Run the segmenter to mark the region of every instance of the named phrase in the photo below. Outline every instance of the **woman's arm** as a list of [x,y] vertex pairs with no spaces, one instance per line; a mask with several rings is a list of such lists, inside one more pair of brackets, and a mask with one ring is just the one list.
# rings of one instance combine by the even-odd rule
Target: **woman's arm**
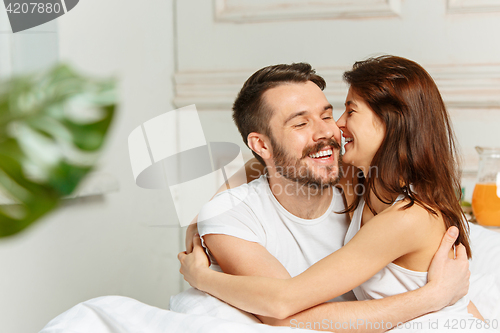
[[[245,163],[244,167],[240,169],[228,179],[229,188],[234,188],[259,178],[264,172],[264,167],[255,157]],[[226,185],[227,184],[223,184],[216,193],[217,194],[228,189]]]
[[261,277],[235,276],[225,274],[206,269],[207,265],[205,255],[181,259],[181,272],[192,286],[211,294],[241,309],[257,314],[281,319],[343,294],[364,282],[389,263],[406,254],[418,250],[422,239],[428,236],[422,230],[420,217],[405,216],[405,211],[395,210],[391,212],[379,214],[366,224],[346,246],[316,263],[303,273],[293,278],[284,280]]
[[399,323],[403,323],[433,311],[437,311],[446,306],[454,304],[468,293],[470,276],[469,263],[464,246],[457,248],[457,258],[450,258],[448,254],[453,247],[458,235],[457,227],[450,227],[441,240],[440,246],[434,256],[428,271],[428,283],[421,288],[408,292],[376,300],[347,302],[329,302],[311,308],[285,319],[275,319],[266,323],[282,326],[291,326],[295,322],[298,327],[300,323],[323,322],[329,322],[328,327],[324,327],[320,330],[351,333],[357,332],[370,333],[384,332],[390,327]]
[[[228,185],[230,189],[250,182],[254,180],[259,178],[264,172],[264,167],[256,158],[252,158],[241,168],[233,175],[228,179],[228,184],[224,184],[218,189],[214,196],[228,189]],[[193,248],[193,239],[194,235],[198,233],[197,224],[198,214],[192,221],[189,225],[186,231],[185,243],[186,249],[186,253],[191,253]]]

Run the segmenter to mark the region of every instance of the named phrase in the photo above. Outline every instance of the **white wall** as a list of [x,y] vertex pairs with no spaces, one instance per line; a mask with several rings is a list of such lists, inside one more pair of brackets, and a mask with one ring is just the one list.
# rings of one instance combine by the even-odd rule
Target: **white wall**
[[[178,33],[178,66],[175,102],[178,106],[196,102],[199,109],[205,110],[205,120],[217,114],[221,121],[212,125],[218,133],[233,126],[230,115],[232,101],[245,79],[256,70],[266,65],[304,61],[312,64],[326,79],[328,84],[325,93],[334,106],[334,116],[340,116],[346,91],[341,79],[342,73],[356,61],[375,55],[392,54],[409,58],[421,64],[434,76],[448,106],[465,159],[466,196],[470,198],[477,168],[476,145],[500,146],[500,36],[500,0],[325,0],[319,1],[297,0],[290,1],[282,0],[255,1],[251,0],[186,0],[178,2],[177,11]],[[225,133],[228,141],[241,142],[239,134]]]
[[[60,58],[73,64],[84,73],[100,76],[116,76],[120,82],[120,105],[101,164],[101,170],[113,174],[120,184],[120,190],[100,197],[83,198],[67,202],[59,211],[47,217],[17,237],[0,241],[0,262],[3,270],[0,276],[0,332],[37,332],[51,319],[79,302],[102,295],[124,295],[152,305],[167,308],[170,295],[177,293],[181,286],[176,256],[181,246],[177,219],[169,191],[142,190],[135,185],[128,156],[127,139],[129,133],[143,122],[172,109],[174,62],[174,42],[173,1],[153,0],[146,2],[111,0],[86,0],[81,2],[72,11],[58,19]],[[35,48],[29,51],[33,58],[41,51]]]
[[[57,21],[51,21],[31,29],[14,34],[12,32],[5,7],[0,6],[0,78],[4,79],[14,74],[29,73],[35,71],[42,70],[51,66],[58,60],[59,51],[58,44]],[[36,51],[36,56],[33,52]]]
[[[387,8],[387,16],[377,17],[369,13],[353,18],[347,9],[338,16],[325,14],[322,19],[315,19],[316,14],[303,10],[303,5],[315,3],[307,0],[288,1],[284,0],[257,1],[251,0],[187,0],[178,2],[179,71],[207,70],[220,71],[258,68],[274,63],[287,63],[295,61],[308,61],[316,67],[350,66],[353,62],[374,54],[383,53],[394,54],[411,58],[423,64],[434,65],[495,63],[499,63],[500,44],[494,33],[500,27],[500,0],[359,0],[355,1],[331,0],[316,1],[323,4],[325,13],[342,7],[341,3],[377,4],[381,8]],[[263,15],[279,3],[288,4],[277,8],[274,21],[263,16],[260,21],[248,21],[251,8],[261,8]],[[458,14],[454,8],[467,3],[480,5],[489,2],[488,12],[475,12],[473,8]],[[231,20],[217,13],[214,3],[235,4],[227,10],[234,15]],[[399,3],[398,10],[391,9],[388,2]],[[296,7],[294,17],[289,13]]]
[[[125,295],[155,306],[167,307],[169,296],[179,291],[183,285],[178,273],[177,252],[183,248],[183,240],[170,194],[166,191],[143,190],[134,185],[127,149],[127,136],[139,124],[174,108],[196,103],[199,110],[207,141],[230,141],[243,144],[231,118],[231,103],[245,79],[257,69],[270,64],[309,61],[328,81],[327,96],[337,108],[336,115],[340,115],[345,90],[340,74],[355,61],[374,54],[387,53],[408,57],[420,63],[434,75],[450,108],[456,131],[467,158],[467,166],[473,176],[476,163],[473,147],[477,145],[500,145],[500,43],[500,0],[325,0],[312,2],[305,0],[152,0],[145,2],[129,0],[86,0],[57,20],[60,59],[69,61],[85,73],[102,76],[115,75],[120,81],[121,104],[101,165],[102,170],[112,173],[120,183],[120,190],[103,196],[69,201],[58,211],[17,237],[0,241],[0,296],[0,332],[35,332],[55,316],[79,302],[93,297],[112,294]],[[32,49],[32,56],[36,57],[42,49]]]

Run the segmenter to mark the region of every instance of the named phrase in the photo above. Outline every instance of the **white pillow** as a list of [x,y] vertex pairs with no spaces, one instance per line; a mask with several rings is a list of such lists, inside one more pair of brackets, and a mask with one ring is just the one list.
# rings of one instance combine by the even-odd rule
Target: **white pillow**
[[500,233],[492,231],[478,225],[470,223],[470,237],[472,253],[472,260],[470,265],[471,273],[474,274],[478,273],[485,274],[498,274],[500,279]]
[[170,310],[181,313],[190,314],[205,315],[240,323],[262,323],[254,315],[238,309],[214,297],[196,289],[191,288],[170,298]]
[[495,319],[500,323],[500,287],[497,281],[499,277],[491,274],[472,274],[470,279],[469,298],[476,306],[483,317],[491,321]]
[[493,320],[495,319],[500,323],[500,233],[495,232],[474,224],[470,224],[470,237],[472,253],[472,259],[470,265],[471,274],[469,296],[485,319]]

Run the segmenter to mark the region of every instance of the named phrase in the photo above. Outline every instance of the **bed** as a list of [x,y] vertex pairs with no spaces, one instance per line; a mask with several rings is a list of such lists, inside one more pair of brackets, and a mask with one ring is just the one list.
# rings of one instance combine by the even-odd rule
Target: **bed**
[[[170,301],[170,310],[153,307],[130,298],[119,296],[106,296],[88,300],[77,305],[53,319],[39,333],[81,333],[85,332],[100,333],[152,333],[169,332],[173,333],[246,332],[252,333],[257,332],[297,332],[295,327],[275,327],[259,324],[257,319],[253,316],[230,306],[219,300],[194,289],[191,289],[172,297]],[[471,224],[471,240],[473,256],[470,267],[471,271],[471,286],[468,294],[485,318],[500,325],[500,234],[482,227]],[[300,332],[314,332],[308,329]]]

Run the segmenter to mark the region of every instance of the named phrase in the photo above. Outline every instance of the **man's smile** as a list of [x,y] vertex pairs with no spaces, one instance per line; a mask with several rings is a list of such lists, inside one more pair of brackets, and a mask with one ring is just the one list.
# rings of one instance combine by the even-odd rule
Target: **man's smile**
[[316,153],[313,153],[308,156],[311,158],[326,158],[332,155],[332,149],[328,148],[326,148]]
[[335,160],[334,152],[334,148],[333,148],[329,146],[324,148],[319,151],[312,153],[307,156],[307,158],[311,159],[315,163],[322,165],[327,165],[333,163]]

